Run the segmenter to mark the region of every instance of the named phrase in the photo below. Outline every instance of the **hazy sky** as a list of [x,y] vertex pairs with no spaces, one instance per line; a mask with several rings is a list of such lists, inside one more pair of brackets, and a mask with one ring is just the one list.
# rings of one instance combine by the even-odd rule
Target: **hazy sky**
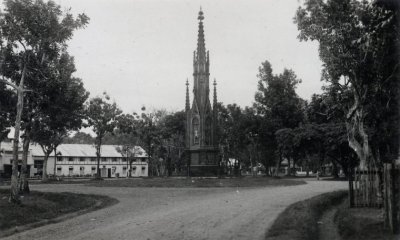
[[180,110],[184,108],[185,100],[185,82],[188,77],[192,89],[193,52],[196,48],[198,24],[197,16],[201,5],[204,13],[206,47],[210,52],[210,83],[215,77],[218,84],[218,100],[225,104],[236,103],[242,106],[252,105],[254,98],[254,94],[257,88],[257,78],[258,68],[263,61],[269,60],[275,73],[281,73],[285,67],[293,69],[299,78],[303,80],[297,91],[300,96],[308,100],[313,93],[320,92],[321,84],[320,79],[321,63],[318,56],[317,43],[301,42],[296,38],[298,33],[293,18],[300,3],[296,0],[261,0],[257,1],[241,0],[211,0],[207,1],[159,0],[55,0],[65,9],[70,7],[73,13],[86,13],[90,18],[90,24],[84,29],[78,30],[69,44],[69,51],[74,56],[77,69],[75,76],[82,78],[86,88],[94,97],[106,90],[122,109],[127,112],[137,111],[143,106],[150,108],[164,108],[168,110]]

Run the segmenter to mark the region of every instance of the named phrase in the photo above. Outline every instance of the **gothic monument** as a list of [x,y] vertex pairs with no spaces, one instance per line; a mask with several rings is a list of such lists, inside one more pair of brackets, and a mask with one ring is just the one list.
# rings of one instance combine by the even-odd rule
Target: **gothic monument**
[[219,167],[218,141],[216,132],[217,128],[217,106],[216,83],[214,78],[214,88],[213,105],[211,106],[209,95],[210,90],[209,83],[209,53],[205,47],[205,43],[203,23],[204,16],[201,8],[197,19],[199,20],[197,49],[194,53],[193,60],[193,100],[190,107],[189,92],[189,84],[186,80],[186,104],[185,108],[186,114],[186,153],[188,164],[188,174],[191,176],[204,176],[217,175]]

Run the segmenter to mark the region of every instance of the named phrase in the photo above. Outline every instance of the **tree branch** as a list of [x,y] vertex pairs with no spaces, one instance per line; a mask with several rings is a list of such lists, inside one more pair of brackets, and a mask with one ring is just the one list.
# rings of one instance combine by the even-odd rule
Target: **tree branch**
[[10,86],[16,90],[19,88],[18,86],[4,79],[4,75],[2,79],[0,79],[0,82],[6,83],[5,84]]

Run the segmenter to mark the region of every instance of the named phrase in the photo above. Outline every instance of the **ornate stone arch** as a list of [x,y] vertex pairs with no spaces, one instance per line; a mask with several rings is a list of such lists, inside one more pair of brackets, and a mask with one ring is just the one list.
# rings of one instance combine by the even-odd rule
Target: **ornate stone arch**
[[192,131],[193,141],[193,145],[199,145],[200,141],[200,122],[198,117],[196,115],[192,120]]

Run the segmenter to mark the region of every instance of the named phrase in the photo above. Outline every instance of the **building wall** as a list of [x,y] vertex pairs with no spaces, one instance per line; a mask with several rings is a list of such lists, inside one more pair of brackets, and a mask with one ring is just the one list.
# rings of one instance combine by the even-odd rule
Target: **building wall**
[[[8,169],[8,171],[11,171],[12,161],[13,157],[12,148],[11,150],[10,146],[3,146],[6,144],[1,144],[0,147],[2,150],[0,153],[0,175],[6,174],[5,173],[6,169]],[[29,169],[31,168],[33,164],[33,160],[31,155],[29,152],[27,160],[27,164]],[[22,164],[22,151],[19,151],[18,160],[19,169]],[[11,172],[6,173],[10,175],[11,175]]]
[[[87,157],[83,158],[79,157],[57,157],[56,165],[54,169],[54,155],[48,158],[47,169],[47,175],[54,175],[54,170],[56,171],[56,176],[94,176],[97,172],[97,162],[95,157]],[[100,169],[102,177],[108,177],[109,171],[111,177],[124,177],[128,176],[129,170],[129,163],[121,157],[103,158],[102,156],[100,163]],[[146,158],[139,158],[134,162],[132,164],[132,177],[148,177],[148,164]],[[39,161],[43,159],[42,157],[34,157],[34,160]],[[36,171],[39,169],[35,169]]]

